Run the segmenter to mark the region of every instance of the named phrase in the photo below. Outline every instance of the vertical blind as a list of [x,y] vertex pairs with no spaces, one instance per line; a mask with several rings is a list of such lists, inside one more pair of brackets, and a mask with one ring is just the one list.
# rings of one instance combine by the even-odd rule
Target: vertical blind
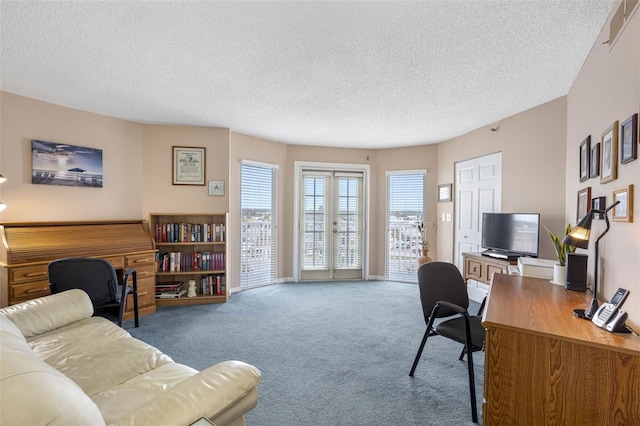
[[259,165],[251,163],[242,163],[241,168],[241,245],[240,280],[241,288],[247,288],[260,285],[276,283],[276,230],[275,189],[277,168],[273,166]]
[[424,192],[425,172],[396,172],[387,174],[387,242],[385,275],[387,279],[413,282],[417,282],[417,260],[419,256],[420,242],[420,236],[418,230],[418,224],[424,220]]

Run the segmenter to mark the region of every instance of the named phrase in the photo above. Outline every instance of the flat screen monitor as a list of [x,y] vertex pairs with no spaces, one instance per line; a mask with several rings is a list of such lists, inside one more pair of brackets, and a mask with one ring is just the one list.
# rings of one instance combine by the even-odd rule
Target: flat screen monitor
[[502,258],[516,258],[521,256],[538,257],[539,249],[540,214],[536,213],[483,213],[482,232],[482,247],[487,250],[482,254]]

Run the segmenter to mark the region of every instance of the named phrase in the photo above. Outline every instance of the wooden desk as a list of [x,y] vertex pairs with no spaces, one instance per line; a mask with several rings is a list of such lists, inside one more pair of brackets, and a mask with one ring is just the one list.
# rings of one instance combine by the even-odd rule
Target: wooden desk
[[630,334],[610,333],[597,327],[593,323],[573,316],[573,309],[587,307],[590,299],[588,294],[566,290],[543,279],[511,275],[495,274],[483,318],[483,324],[487,330],[485,348],[485,374],[483,416],[483,425],[640,425],[640,337]]
[[[137,272],[139,308],[140,316],[155,312],[155,248],[153,240],[147,230],[143,220],[127,221],[63,222],[40,222],[6,223],[0,224],[0,308],[44,296],[49,295],[48,263],[53,260],[68,257],[98,257],[108,260],[121,277],[124,270],[135,267]],[[129,294],[125,319],[133,318],[133,300]]]

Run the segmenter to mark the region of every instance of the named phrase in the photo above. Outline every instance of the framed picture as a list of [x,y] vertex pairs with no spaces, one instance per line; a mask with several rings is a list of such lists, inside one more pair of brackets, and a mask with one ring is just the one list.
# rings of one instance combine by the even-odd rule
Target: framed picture
[[208,181],[208,194],[211,196],[223,196],[224,194],[224,181],[220,180],[212,180]]
[[[603,197],[598,197],[592,198],[591,203],[591,210],[604,210],[606,207],[606,197],[602,196]],[[596,213],[593,215],[593,219],[598,220],[604,219],[604,213]]]
[[31,184],[38,184],[64,186],[86,187],[103,188],[103,151],[99,149],[37,140],[31,140],[32,166]]
[[581,219],[590,211],[591,203],[591,187],[587,187],[577,192],[577,223]]
[[590,135],[579,145],[579,178],[581,183],[589,179],[590,165],[590,159],[591,153],[590,140],[591,138]]
[[597,143],[591,147],[590,164],[589,173],[589,177],[592,178],[598,177],[600,173],[600,149],[601,143]]
[[638,121],[638,114],[634,114],[622,123],[621,129],[620,146],[620,160],[621,164],[629,163],[637,158]]
[[601,183],[606,183],[617,179],[617,158],[618,136],[618,121],[616,121],[602,134],[601,147],[602,151],[601,155],[600,180]]
[[452,201],[452,184],[442,184],[438,185],[438,202],[448,202]]
[[173,146],[173,174],[172,181],[173,185],[205,185],[205,158],[206,148],[202,147],[189,147]]
[[632,183],[626,187],[620,188],[613,191],[613,202],[619,201],[620,203],[613,210],[612,221],[633,222],[633,192],[634,186]]

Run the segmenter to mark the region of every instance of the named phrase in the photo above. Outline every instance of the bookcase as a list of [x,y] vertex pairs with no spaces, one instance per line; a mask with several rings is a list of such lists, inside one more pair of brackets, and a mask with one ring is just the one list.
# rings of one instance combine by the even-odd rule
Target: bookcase
[[[227,302],[229,293],[226,281],[227,248],[226,241],[227,213],[195,214],[171,213],[151,213],[149,221],[150,233],[154,239],[157,251],[155,264],[156,288],[156,306],[222,303]],[[191,280],[195,281],[195,296],[189,298],[188,291]],[[181,291],[179,282],[183,283]]]

